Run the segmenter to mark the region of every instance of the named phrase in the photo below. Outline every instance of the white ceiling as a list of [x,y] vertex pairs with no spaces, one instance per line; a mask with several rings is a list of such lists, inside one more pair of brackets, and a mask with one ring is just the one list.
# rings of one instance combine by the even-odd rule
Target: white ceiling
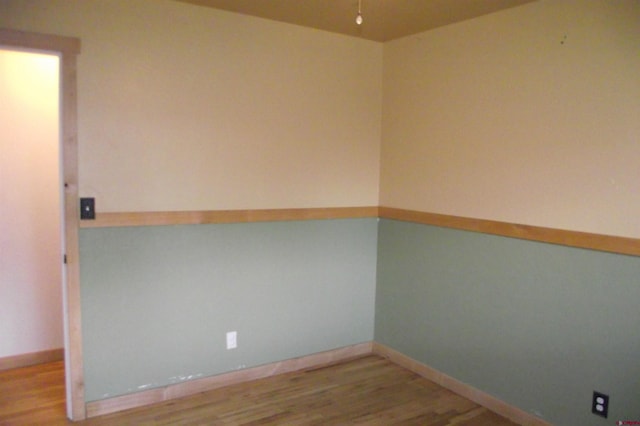
[[177,0],[183,2],[235,12],[363,38],[383,42],[487,14],[538,0],[361,0],[361,9],[364,20],[361,26],[356,25],[355,20],[358,10],[358,0]]

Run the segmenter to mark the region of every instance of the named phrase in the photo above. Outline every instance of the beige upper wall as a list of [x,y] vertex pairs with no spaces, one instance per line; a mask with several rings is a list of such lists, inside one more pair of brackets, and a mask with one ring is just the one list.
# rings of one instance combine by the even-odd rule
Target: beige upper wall
[[[640,166],[640,36],[640,3],[634,0],[606,1],[541,1],[391,42],[384,45],[309,29],[163,0],[90,2],[74,0],[3,0],[0,4],[0,26],[81,37],[84,47],[79,59],[80,195],[97,197],[98,211],[131,211],[381,205],[605,234],[640,237]],[[380,166],[379,143],[382,137],[382,162]]]
[[380,198],[382,205],[455,215],[640,238],[640,42],[640,3],[636,0],[601,1],[597,0],[549,0],[538,2],[387,43],[384,47],[384,78],[383,137]]
[[382,46],[377,43],[271,21],[164,0],[112,0],[108,1],[50,0],[4,0],[0,5],[0,26],[79,37],[83,43],[78,61],[79,145],[80,196],[95,196],[97,211],[153,211],[378,205],[379,160],[382,93]]

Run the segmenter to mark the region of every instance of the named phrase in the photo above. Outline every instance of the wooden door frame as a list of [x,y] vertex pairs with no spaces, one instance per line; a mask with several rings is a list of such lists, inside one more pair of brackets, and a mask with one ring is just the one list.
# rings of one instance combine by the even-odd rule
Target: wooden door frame
[[63,312],[65,332],[65,373],[67,388],[67,416],[74,421],[86,419],[84,393],[80,299],[79,255],[78,239],[79,227],[78,178],[77,97],[76,58],[80,51],[80,40],[76,38],[28,32],[4,28],[0,28],[0,48],[31,50],[58,55],[60,59],[60,105],[59,109],[61,162],[64,199],[63,205],[64,235],[64,252],[66,259],[63,287]]

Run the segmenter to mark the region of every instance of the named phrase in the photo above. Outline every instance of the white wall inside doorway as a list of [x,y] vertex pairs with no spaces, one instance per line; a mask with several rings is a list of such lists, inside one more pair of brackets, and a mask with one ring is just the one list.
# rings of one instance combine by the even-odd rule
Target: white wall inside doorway
[[63,347],[61,236],[60,162],[59,139],[59,58],[54,55],[18,51],[0,50],[0,168],[0,358]]

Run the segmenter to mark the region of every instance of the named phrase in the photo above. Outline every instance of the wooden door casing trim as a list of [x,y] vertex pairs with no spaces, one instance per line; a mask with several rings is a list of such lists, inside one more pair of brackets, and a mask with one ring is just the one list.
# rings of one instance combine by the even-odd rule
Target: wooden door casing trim
[[31,50],[58,55],[60,59],[60,147],[62,155],[62,171],[64,200],[63,204],[64,232],[64,253],[66,257],[65,275],[66,279],[63,295],[65,326],[68,340],[65,345],[65,357],[69,367],[66,372],[70,398],[67,402],[68,417],[75,421],[84,419],[86,415],[84,396],[84,388],[80,304],[79,253],[78,241],[79,219],[78,196],[78,146],[77,123],[77,56],[80,52],[80,40],[72,37],[28,32],[4,28],[0,28],[0,47],[11,49]]

